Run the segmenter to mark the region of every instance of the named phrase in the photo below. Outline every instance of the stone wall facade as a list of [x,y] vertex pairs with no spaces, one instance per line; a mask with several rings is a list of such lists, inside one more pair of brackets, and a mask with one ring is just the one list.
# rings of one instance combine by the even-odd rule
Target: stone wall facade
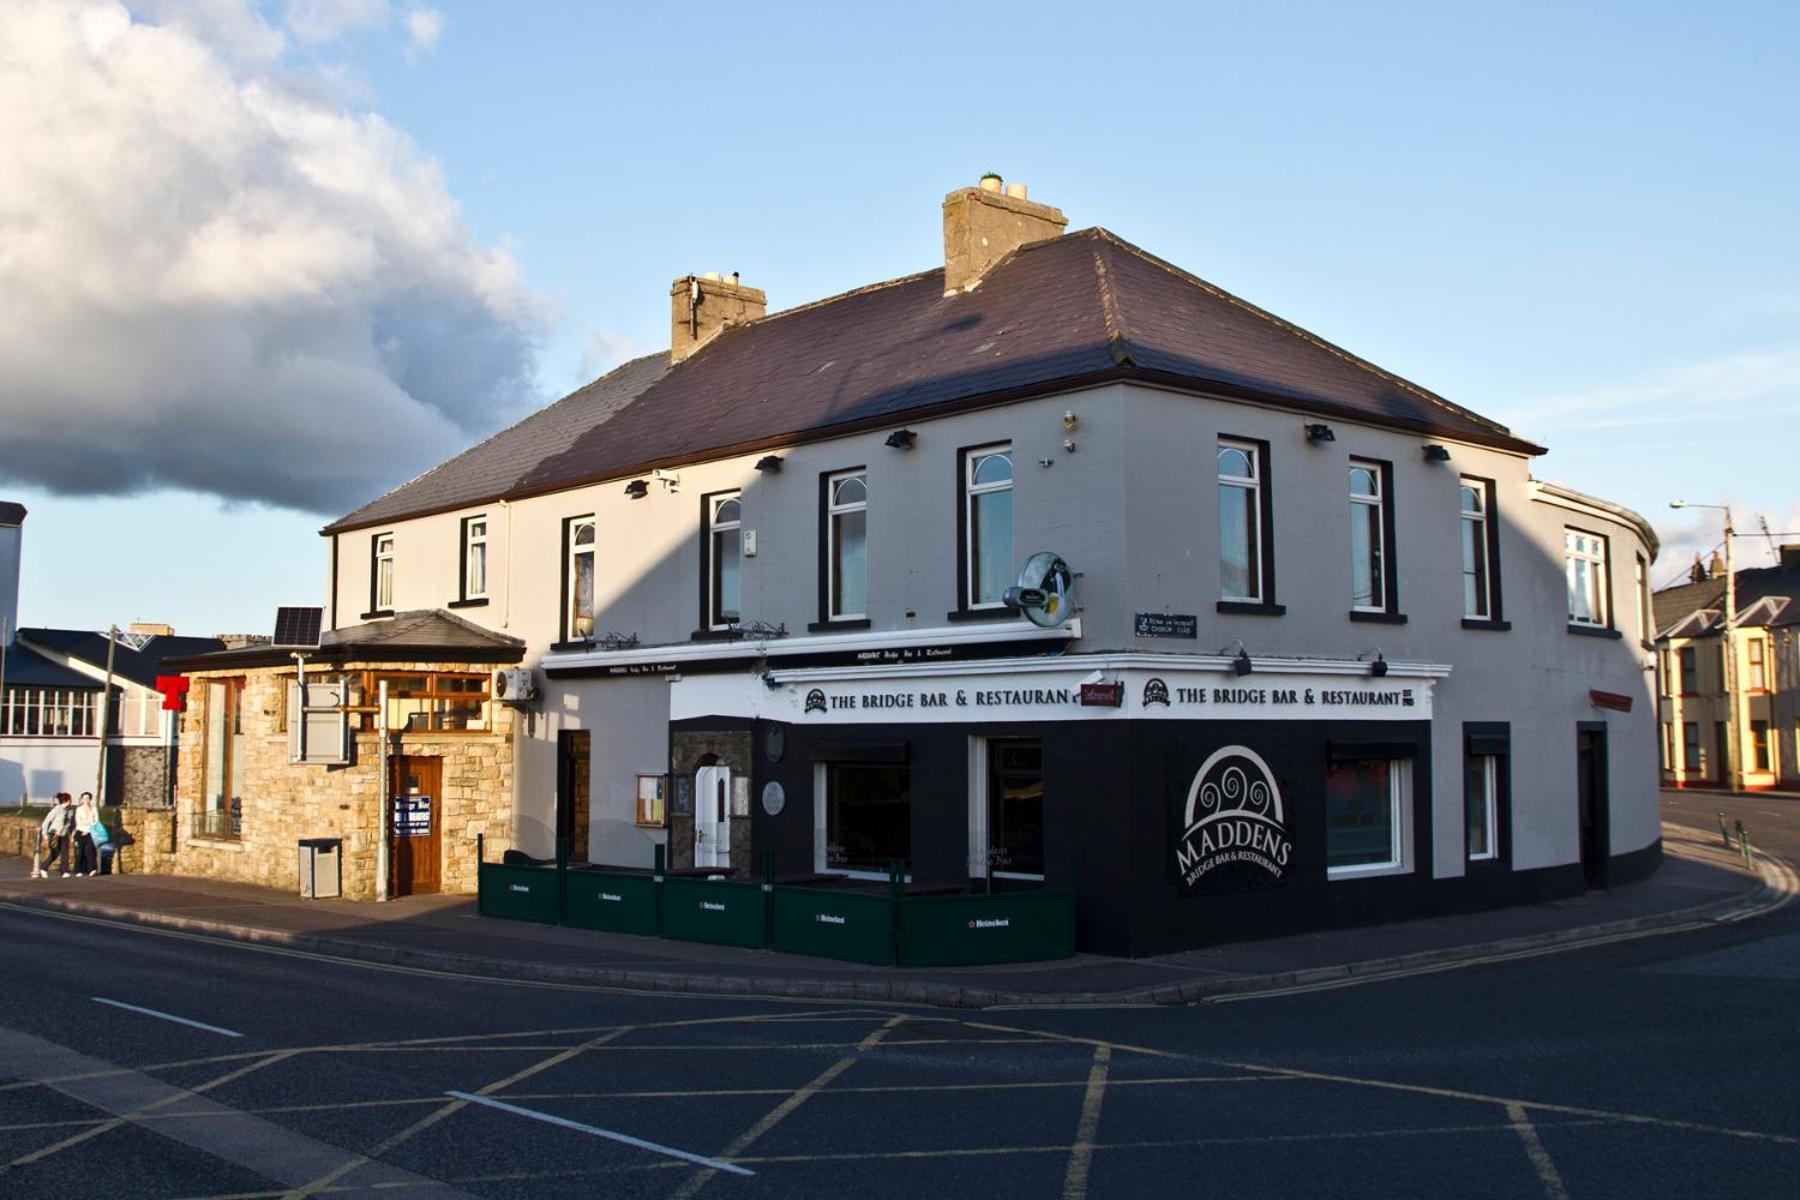
[[[752,735],[746,731],[707,731],[679,730],[671,734],[671,762],[677,796],[685,789],[688,800],[685,811],[678,811],[681,805],[672,803],[669,818],[669,866],[674,869],[692,869],[695,859],[694,836],[695,828],[693,782],[700,765],[713,764],[729,767],[734,779],[750,780],[752,765]],[[751,841],[752,821],[747,815],[730,817],[730,875],[745,876],[751,874],[754,859]]]
[[127,807],[158,808],[165,806],[171,781],[168,772],[172,749],[161,746],[123,746],[114,748],[112,753],[118,755],[121,761],[119,803]]
[[[298,889],[298,839],[328,837],[341,839],[343,895],[352,899],[376,899],[382,793],[379,733],[354,731],[348,765],[327,765],[289,762],[286,705],[292,670],[257,669],[192,673],[193,685],[182,717],[173,830],[160,844],[173,849],[145,856],[141,869],[236,880],[287,890]],[[496,860],[512,844],[514,775],[513,710],[490,699],[487,705],[489,730],[479,732],[389,731],[388,754],[440,759],[442,779],[438,808],[441,892],[471,894],[477,886],[477,835],[484,836],[488,861]],[[232,678],[243,678],[242,796],[237,829],[209,824],[205,814],[207,683]],[[488,674],[489,666],[451,663],[351,663],[341,671],[377,670],[383,673],[466,672]]]

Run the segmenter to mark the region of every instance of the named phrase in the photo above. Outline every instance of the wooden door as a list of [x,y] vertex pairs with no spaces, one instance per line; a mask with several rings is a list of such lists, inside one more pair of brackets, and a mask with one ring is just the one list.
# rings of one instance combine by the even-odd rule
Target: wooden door
[[436,894],[440,889],[442,784],[441,759],[400,755],[392,761],[391,814],[390,895]]
[[1609,808],[1606,734],[1604,726],[1583,724],[1578,733],[1578,813],[1581,862],[1588,887],[1602,888],[1607,886],[1609,870]]
[[568,862],[589,863],[590,811],[590,732],[586,730],[563,730],[558,733],[557,801],[555,830],[558,844],[568,846]]

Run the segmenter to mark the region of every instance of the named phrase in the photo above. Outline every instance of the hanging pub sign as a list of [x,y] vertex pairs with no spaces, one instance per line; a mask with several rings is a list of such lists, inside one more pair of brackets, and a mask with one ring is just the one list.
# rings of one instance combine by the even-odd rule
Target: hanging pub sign
[[1182,889],[1187,894],[1214,893],[1283,885],[1287,880],[1294,847],[1279,786],[1267,763],[1252,748],[1232,744],[1214,751],[1197,771],[1179,808],[1174,866]]
[[1121,682],[1112,682],[1082,683],[1080,687],[1079,698],[1080,705],[1086,707],[1118,707],[1123,704],[1124,686]]

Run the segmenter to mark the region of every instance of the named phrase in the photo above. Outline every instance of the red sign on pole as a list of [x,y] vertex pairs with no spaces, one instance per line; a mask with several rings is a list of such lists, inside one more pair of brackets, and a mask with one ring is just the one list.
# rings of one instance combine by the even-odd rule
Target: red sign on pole
[[162,711],[183,711],[185,696],[190,687],[190,681],[187,677],[178,675],[173,676],[157,675],[155,681],[156,690],[163,695]]

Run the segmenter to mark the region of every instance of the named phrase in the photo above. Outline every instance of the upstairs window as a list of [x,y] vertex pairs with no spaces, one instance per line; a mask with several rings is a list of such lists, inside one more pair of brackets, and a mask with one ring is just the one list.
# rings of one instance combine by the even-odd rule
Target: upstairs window
[[741,502],[739,492],[729,492],[706,497],[707,528],[704,546],[707,566],[706,603],[706,627],[710,630],[729,629],[741,620]]
[[1493,568],[1495,557],[1495,529],[1491,520],[1491,482],[1466,475],[1460,482],[1462,584],[1464,617],[1476,620],[1498,620],[1497,606],[1493,583]]
[[565,540],[567,548],[565,612],[566,640],[584,640],[593,637],[595,621],[595,594],[597,542],[595,518],[590,515],[569,519],[565,525]]
[[395,576],[394,537],[390,532],[373,536],[372,543],[371,607],[372,614],[390,613],[393,609]]
[[1763,638],[1755,637],[1748,640],[1747,645],[1748,671],[1748,689],[1752,691],[1766,691],[1768,686],[1766,655],[1766,644]]
[[486,599],[487,594],[487,520],[484,515],[466,519],[463,525],[463,541],[462,600]]
[[1565,557],[1569,624],[1573,626],[1604,628],[1610,627],[1610,608],[1608,592],[1607,540],[1604,536],[1575,529],[1565,529]]
[[968,609],[1001,607],[1005,590],[1014,582],[1013,531],[1013,465],[1010,445],[997,445],[964,452],[963,491],[963,606]]
[[1635,587],[1640,640],[1647,645],[1655,639],[1657,632],[1654,627],[1653,614],[1653,606],[1648,577],[1648,565],[1643,555],[1636,555],[1635,560]]
[[1699,691],[1699,682],[1697,668],[1697,649],[1691,645],[1679,649],[1677,654],[1678,678],[1676,690],[1682,695],[1696,695]]
[[1377,463],[1352,461],[1349,471],[1349,492],[1352,560],[1352,611],[1386,613],[1391,609],[1392,589],[1388,509],[1389,489],[1384,468]]
[[1261,452],[1258,446],[1244,443],[1220,442],[1217,449],[1221,600],[1258,603],[1265,601]]
[[827,575],[827,620],[864,618],[867,614],[867,486],[864,471],[858,470],[831,476],[827,481],[826,547]]

